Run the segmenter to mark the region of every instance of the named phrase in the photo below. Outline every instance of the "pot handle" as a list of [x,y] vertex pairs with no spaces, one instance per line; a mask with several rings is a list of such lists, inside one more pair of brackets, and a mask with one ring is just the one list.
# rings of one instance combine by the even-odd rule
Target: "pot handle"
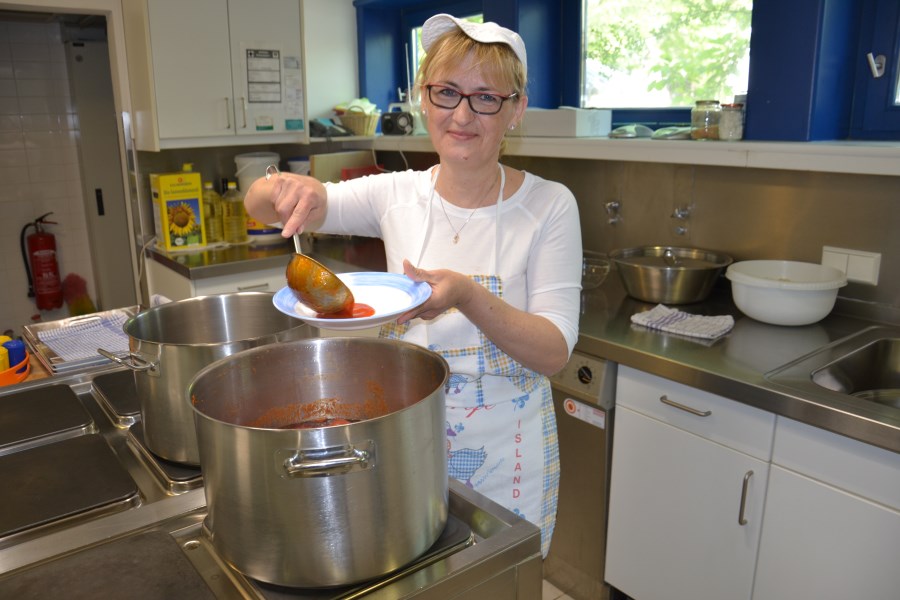
[[292,455],[283,461],[285,476],[290,478],[331,476],[369,469],[375,467],[375,445],[373,440],[367,440],[361,443],[307,451],[291,451]]
[[130,360],[130,362],[104,349],[98,348],[98,353],[116,363],[138,372],[147,371],[152,369],[157,365],[147,361],[138,355],[129,352],[127,356]]

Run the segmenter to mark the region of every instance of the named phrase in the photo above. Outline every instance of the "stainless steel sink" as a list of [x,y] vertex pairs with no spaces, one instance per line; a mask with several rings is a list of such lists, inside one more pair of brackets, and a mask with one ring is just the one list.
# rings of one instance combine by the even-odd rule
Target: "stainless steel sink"
[[812,373],[812,381],[823,388],[895,407],[900,409],[900,337],[878,339],[854,350],[848,354],[817,370]]
[[[798,411],[797,419],[815,413],[820,426],[830,428],[829,419],[838,419],[840,414],[856,416],[853,428],[859,431],[846,432],[857,439],[866,439],[880,446],[900,452],[900,334],[900,327],[879,325],[870,327],[828,345],[774,370],[764,375],[767,381],[790,392],[792,396],[804,402],[806,408]],[[825,407],[830,411],[818,411]]]

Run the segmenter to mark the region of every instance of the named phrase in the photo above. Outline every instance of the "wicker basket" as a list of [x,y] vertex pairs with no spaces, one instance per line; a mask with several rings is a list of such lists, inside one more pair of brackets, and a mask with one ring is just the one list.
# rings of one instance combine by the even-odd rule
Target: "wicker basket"
[[381,114],[380,112],[368,114],[358,107],[352,107],[339,117],[342,125],[348,129],[356,135],[365,136],[374,136]]

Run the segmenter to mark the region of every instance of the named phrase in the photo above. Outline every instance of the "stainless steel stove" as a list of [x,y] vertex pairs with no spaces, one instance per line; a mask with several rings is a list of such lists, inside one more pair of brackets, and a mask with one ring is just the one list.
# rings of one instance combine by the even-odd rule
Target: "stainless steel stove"
[[378,580],[344,588],[312,589],[284,588],[252,581],[218,557],[204,528],[205,502],[201,469],[163,461],[145,448],[132,371],[109,367],[101,368],[0,389],[0,479],[8,487],[0,496],[0,597],[33,598],[251,598],[268,599],[509,598],[540,600],[542,572],[539,529],[458,482],[450,480],[450,516],[444,532],[434,546],[412,564]]

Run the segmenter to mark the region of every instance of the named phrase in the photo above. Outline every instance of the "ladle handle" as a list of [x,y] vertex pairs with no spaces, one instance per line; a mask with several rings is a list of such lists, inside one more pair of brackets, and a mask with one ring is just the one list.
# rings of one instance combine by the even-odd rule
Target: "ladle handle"
[[[265,178],[267,181],[273,176],[280,174],[280,172],[277,165],[271,164],[266,167],[265,172]],[[293,236],[294,247],[297,254],[303,254],[301,247],[301,243],[300,238],[298,233],[295,233]]]

